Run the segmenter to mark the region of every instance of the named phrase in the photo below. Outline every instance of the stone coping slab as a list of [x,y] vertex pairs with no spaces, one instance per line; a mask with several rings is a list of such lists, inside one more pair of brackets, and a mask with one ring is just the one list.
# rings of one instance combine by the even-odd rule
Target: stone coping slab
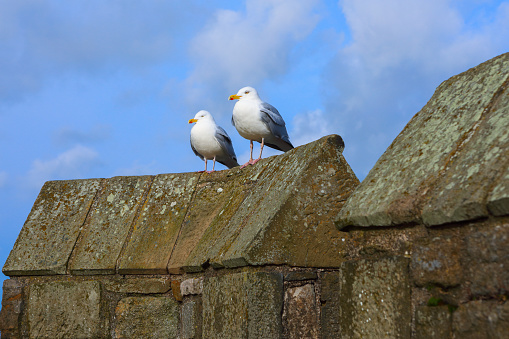
[[487,217],[491,214],[497,216],[509,214],[509,186],[507,170],[509,164],[509,52],[479,65],[444,82],[439,86],[430,100],[411,120],[389,147],[339,213],[335,222],[340,230],[348,226],[386,226],[413,223],[423,223],[430,226]]
[[209,173],[184,173],[51,182],[45,184],[3,269],[4,274],[11,276],[66,274],[86,275],[105,274],[176,274],[201,271],[210,265],[217,267],[236,267],[250,265],[285,264],[304,267],[337,267],[341,261],[340,253],[343,246],[332,219],[359,183],[342,154],[344,144],[340,136],[331,135],[278,156],[263,159],[253,166]]
[[3,268],[4,275],[44,275],[65,274],[68,261],[79,234],[83,226],[93,200],[100,187],[102,179],[54,181],[45,183],[41,190],[9,256]]

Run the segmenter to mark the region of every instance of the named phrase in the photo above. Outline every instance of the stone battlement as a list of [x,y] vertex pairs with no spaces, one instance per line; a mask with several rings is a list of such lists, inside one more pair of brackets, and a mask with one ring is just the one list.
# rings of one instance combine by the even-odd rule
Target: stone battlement
[[251,167],[208,173],[187,173],[48,182],[44,185],[2,270],[12,278],[5,281],[0,324],[3,338],[163,338],[438,338],[503,337],[509,330],[508,314],[509,272],[509,52],[443,82],[425,107],[415,115],[360,184],[343,156],[343,140],[334,134],[275,157],[266,158]]

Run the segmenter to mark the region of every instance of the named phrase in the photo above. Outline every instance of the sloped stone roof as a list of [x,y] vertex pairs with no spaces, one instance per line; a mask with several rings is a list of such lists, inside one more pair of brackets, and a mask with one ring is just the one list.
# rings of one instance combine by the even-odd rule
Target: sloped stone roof
[[337,226],[341,229],[347,226],[384,226],[411,223],[423,223],[429,226],[482,218],[491,215],[499,216],[509,214],[509,53],[506,53],[445,81],[438,87],[430,101],[411,120],[377,162],[374,167],[342,209],[337,218]]
[[295,266],[331,267],[339,265],[339,235],[333,223],[334,217],[359,182],[342,155],[344,144],[340,137],[332,135],[300,147],[281,155],[264,159],[254,166],[211,173],[185,173],[47,182],[42,189],[3,268],[3,272],[8,276],[71,274],[81,275],[102,274],[157,274],[191,272],[199,271],[209,265],[216,267],[237,267],[247,265],[284,264]]

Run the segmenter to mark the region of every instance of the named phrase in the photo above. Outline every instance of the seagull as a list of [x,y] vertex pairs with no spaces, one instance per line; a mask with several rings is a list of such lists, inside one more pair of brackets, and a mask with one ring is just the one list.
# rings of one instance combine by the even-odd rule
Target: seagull
[[[256,90],[252,87],[244,87],[238,91],[237,95],[231,95],[228,100],[233,100],[238,99],[233,109],[232,122],[241,136],[250,140],[250,160],[240,168],[242,168],[248,165],[253,165],[261,159],[264,144],[275,149],[286,152],[294,148],[290,141],[285,125],[284,121],[277,109],[271,105],[261,100]],[[261,143],[259,159],[253,160],[253,140]]]
[[[225,130],[216,124],[214,119],[208,111],[202,110],[196,114],[194,118],[189,120],[189,123],[195,123],[191,130],[190,137],[191,148],[198,157],[205,161],[205,172],[210,173],[215,171],[215,164],[216,160],[229,168],[239,166],[233,147],[232,142]],[[207,160],[213,160],[213,167],[212,171],[207,171]]]

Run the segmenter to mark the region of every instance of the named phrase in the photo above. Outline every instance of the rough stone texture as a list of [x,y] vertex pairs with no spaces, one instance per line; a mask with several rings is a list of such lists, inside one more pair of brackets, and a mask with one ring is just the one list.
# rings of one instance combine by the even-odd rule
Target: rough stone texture
[[472,301],[460,306],[453,314],[453,324],[454,338],[468,339],[473,338],[482,338],[493,339],[506,338],[509,332],[509,301],[502,304],[494,301]]
[[281,338],[282,334],[281,316],[283,301],[283,280],[281,274],[261,272],[253,273],[244,272],[209,278],[204,281],[203,300],[203,338]]
[[42,188],[10,254],[3,268],[3,273],[9,276],[22,275],[42,275],[65,274],[67,262],[94,198],[100,186],[101,179],[92,179],[90,180],[55,181],[46,182]]
[[424,286],[428,284],[436,284],[447,287],[459,285],[464,280],[463,273],[464,270],[461,264],[462,244],[456,239],[449,237],[435,237],[433,238],[424,240],[413,247],[412,259],[410,267],[414,283],[419,286]]
[[490,296],[507,295],[509,291],[509,219],[503,219],[499,221],[482,223],[475,226],[475,231],[467,235],[465,240],[468,256],[465,266],[465,272],[466,280],[470,282],[470,291],[475,296]]
[[165,293],[170,290],[171,286],[170,287],[171,281],[169,277],[153,278],[141,278],[137,277],[135,278],[127,276],[125,277],[115,277],[115,279],[111,279],[104,281],[104,287],[106,290],[118,293],[139,293],[144,294]]
[[339,302],[339,294],[338,292],[340,288],[339,283],[339,276],[338,272],[323,272],[320,274],[321,284],[321,290],[320,301],[321,305],[320,312],[321,338],[328,339],[333,339],[340,338],[340,328],[338,312],[341,306]]
[[340,229],[347,226],[383,226],[424,221],[428,226],[473,219],[487,216],[489,205],[500,214],[509,209],[507,205],[509,193],[506,172],[509,164],[507,154],[509,143],[509,88],[508,84],[509,70],[509,52],[453,77],[441,84],[425,107],[415,115],[378,161],[360,186],[346,203],[337,218],[337,225]]
[[498,182],[494,186],[488,198],[488,208],[491,213],[496,216],[509,215],[509,164],[507,164],[505,172],[500,178]]
[[179,325],[179,307],[177,302],[171,298],[163,297],[126,297],[118,302],[115,312],[117,321],[114,332],[116,338],[152,338],[156,339],[163,338],[177,338]]
[[147,190],[151,180],[150,176],[141,176],[137,177],[116,177],[107,179],[105,186],[101,191],[96,203],[91,209],[90,217],[87,221],[81,236],[76,245],[70,265],[70,271],[74,274],[111,274],[115,272],[116,262],[134,220],[139,204],[142,203],[143,193]]
[[185,302],[182,306],[182,311],[181,315],[182,323],[182,339],[193,339],[202,338],[202,319],[201,314],[202,312],[201,301],[190,300]]
[[288,288],[285,294],[285,316],[286,322],[285,327],[287,332],[286,335],[289,338],[318,338],[319,332],[318,315],[316,311],[316,303],[314,285],[312,284],[306,284],[306,285]]
[[16,280],[9,279],[3,281],[3,288],[2,307],[0,313],[0,331],[2,334],[2,338],[20,338],[19,323],[21,312],[23,306],[22,291],[22,285]]
[[408,260],[401,258],[388,258],[377,260],[361,260],[344,263],[339,272],[339,279],[338,290],[340,307],[338,311],[341,338],[409,338],[411,334],[411,305],[408,266]]
[[316,280],[318,277],[317,273],[313,272],[306,272],[292,271],[285,275],[285,281],[295,281],[312,280]]
[[415,320],[416,324],[416,332],[415,339],[446,339],[452,337],[452,318],[451,313],[448,308],[448,306],[436,306],[432,307],[426,306],[418,306],[416,310]]
[[[100,180],[48,183],[41,193],[27,224],[20,236],[19,247],[14,249],[4,269],[7,275],[25,274],[66,273],[66,267],[72,274],[81,275],[106,274],[179,274],[185,272],[198,272],[211,265],[215,267],[234,267],[251,265],[284,264],[302,267],[337,267],[343,256],[344,248],[332,219],[358,184],[358,180],[342,155],[344,145],[340,136],[332,135],[280,155],[263,159],[254,166],[210,173],[188,173],[133,177],[116,177],[104,180],[98,192]],[[63,251],[56,245],[36,247],[25,253],[30,243],[41,243],[46,235],[35,226],[39,233],[33,237],[30,225],[39,225],[41,220],[56,221],[61,214],[60,225],[52,228],[65,235],[72,231],[73,236],[63,239],[67,247]],[[75,202],[77,210],[61,209],[71,203],[71,196],[85,196]],[[33,258],[44,258],[47,262],[37,266]],[[54,201],[49,203],[47,191],[51,193]],[[52,237],[61,240],[62,236],[52,233]],[[50,261],[58,267],[48,269]],[[62,204],[58,206],[58,197],[63,197]],[[62,257],[55,261],[53,252]],[[30,265],[22,263],[27,259]]]
[[122,274],[166,274],[168,262],[178,236],[180,228],[199,177],[193,173],[183,173],[181,174],[168,174],[156,176],[151,187],[150,192],[135,226],[126,250],[120,261],[118,272]]
[[227,222],[224,211],[230,204],[230,200],[240,192],[242,187],[238,187],[238,183],[231,171],[218,171],[207,175],[201,176],[196,188],[195,196],[189,207],[188,212],[181,227],[179,236],[168,265],[168,271],[171,273],[181,273],[183,266],[189,272],[200,271],[202,264],[206,263],[208,259],[203,253],[210,248],[214,240],[211,235],[215,227],[221,227]]
[[[266,167],[259,182],[245,199],[237,214],[230,223],[243,225],[237,236],[229,246],[224,246],[210,262],[219,262],[228,267],[242,266],[246,263],[253,265],[274,264],[285,264],[304,267],[336,267],[342,258],[341,251],[342,245],[339,235],[334,228],[332,221],[335,211],[339,210],[359,182],[342,156],[343,142],[339,136],[329,136],[286,153],[261,165]],[[246,215],[242,222],[237,221],[237,215]]]
[[[486,202],[486,198],[490,193],[493,184],[501,186],[505,179],[500,175],[506,173],[509,163],[509,68],[498,70],[501,74],[496,74],[496,66],[490,75],[496,78],[505,76],[506,80],[499,90],[491,93],[492,99],[483,110],[479,120],[474,123],[464,136],[465,140],[460,140],[458,151],[451,155],[445,171],[438,179],[429,195],[429,199],[425,204],[422,211],[423,222],[429,225],[438,225],[446,223],[473,219],[489,215]],[[509,205],[497,196],[492,203],[502,208],[505,205],[509,211]],[[476,86],[482,85],[487,82],[478,76]],[[509,67],[509,53],[505,59],[504,67]],[[506,200],[509,197],[509,191],[505,191]]]
[[172,280],[171,283],[171,287],[174,298],[178,301],[182,301],[183,299],[183,297],[181,293],[180,282],[181,281],[176,280]]
[[99,338],[105,336],[104,329],[104,321],[101,316],[100,304],[101,294],[101,286],[99,282],[51,282],[47,283],[35,284],[30,286],[28,305],[28,314],[29,334],[30,338]]
[[180,286],[182,296],[184,296],[192,294],[201,294],[203,289],[203,278],[192,278],[183,281]]
[[[252,166],[208,174],[202,173],[165,174],[156,176],[50,182],[44,186],[3,271],[18,277],[5,283],[0,322],[2,338],[55,337],[85,338],[118,337],[242,338],[305,337],[342,338],[403,338],[414,337],[497,338],[508,334],[509,257],[508,172],[509,167],[507,118],[509,96],[507,92],[508,55],[504,55],[441,84],[430,103],[418,113],[382,159],[365,185],[367,190],[357,206],[350,206],[359,225],[377,221],[377,226],[397,224],[397,227],[360,227],[340,221],[351,227],[339,231],[331,223],[358,182],[342,155],[343,144],[340,136],[329,136],[276,157],[267,158]],[[399,184],[408,185],[408,190],[399,191]],[[167,273],[194,273],[176,277]],[[385,173],[386,177],[376,177],[377,170]],[[381,192],[369,193],[375,185]]]

